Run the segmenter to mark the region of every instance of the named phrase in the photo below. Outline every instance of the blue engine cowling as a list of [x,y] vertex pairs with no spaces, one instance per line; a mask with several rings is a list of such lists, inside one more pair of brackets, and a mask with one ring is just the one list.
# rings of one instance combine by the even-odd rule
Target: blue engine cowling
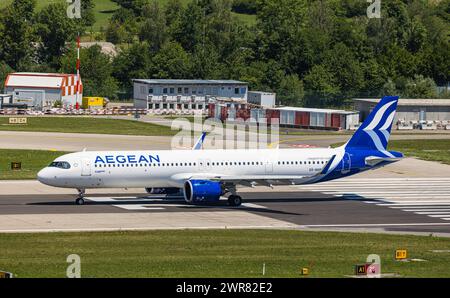
[[221,183],[207,180],[189,180],[184,183],[184,197],[187,203],[192,203],[211,202],[215,202],[219,201],[220,197],[223,193],[223,189]]

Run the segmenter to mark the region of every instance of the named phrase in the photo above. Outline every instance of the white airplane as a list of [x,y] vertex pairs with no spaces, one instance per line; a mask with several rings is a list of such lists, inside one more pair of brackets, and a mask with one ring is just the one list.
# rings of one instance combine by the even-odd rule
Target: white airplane
[[75,202],[80,205],[84,204],[85,189],[104,188],[143,188],[150,193],[172,193],[182,191],[186,202],[193,204],[216,202],[225,194],[229,194],[228,201],[231,206],[239,206],[243,199],[236,193],[239,186],[252,187],[258,184],[270,187],[277,185],[295,185],[316,183],[348,176],[396,161],[403,157],[403,153],[387,150],[387,145],[399,97],[387,96],[381,100],[347,143],[337,148],[218,150],[200,150],[204,134],[192,150],[130,151],[100,151],[92,152],[86,151],[67,154],[57,158],[50,165],[39,172],[37,177],[40,182],[49,186],[78,189],[78,195]]

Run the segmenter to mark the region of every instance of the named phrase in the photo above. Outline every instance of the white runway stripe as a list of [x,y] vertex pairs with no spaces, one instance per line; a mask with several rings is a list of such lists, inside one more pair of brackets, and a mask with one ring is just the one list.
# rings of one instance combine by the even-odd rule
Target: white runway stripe
[[[437,209],[402,209],[402,211],[411,212],[430,212],[439,211],[443,212],[450,211],[450,209],[441,209],[435,208]],[[422,208],[421,206],[420,208]]]
[[311,185],[298,186],[299,190],[319,192],[349,200],[357,200],[369,204],[386,207],[416,214],[444,220],[450,220],[450,177],[434,178],[370,178],[354,179],[354,178],[338,180]]
[[[437,215],[442,214],[446,215],[446,214],[450,215],[450,211],[426,211],[424,212],[415,212],[413,213],[420,214],[430,214],[430,215],[432,214]],[[401,210],[404,211],[406,210]]]
[[[212,207],[209,205],[190,205],[185,203],[184,199],[164,199],[164,197],[145,197],[141,198],[137,197],[108,197],[85,197],[86,200],[89,200],[94,202],[111,203],[111,206],[127,210],[132,210],[136,211],[143,210],[163,210],[169,207],[198,208],[205,208]],[[266,206],[250,203],[242,203],[241,207],[221,206],[219,208],[231,208],[235,209],[240,208],[245,208],[266,209]],[[117,204],[123,202],[128,202],[130,201],[137,202],[134,204]],[[225,197],[221,197],[221,199],[226,199]]]

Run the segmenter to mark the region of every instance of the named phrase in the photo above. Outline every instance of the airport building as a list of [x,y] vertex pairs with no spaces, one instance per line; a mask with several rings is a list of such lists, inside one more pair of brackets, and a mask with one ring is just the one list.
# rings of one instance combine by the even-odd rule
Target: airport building
[[[4,93],[13,95],[13,104],[21,105],[38,110],[45,108],[51,108],[56,101],[61,101],[62,105],[68,108],[75,107],[77,100],[80,105],[81,103],[83,87],[81,81],[77,84],[77,75],[71,74],[43,73],[10,73],[5,80]],[[79,91],[77,96],[77,86]]]
[[248,88],[248,84],[244,82],[232,80],[197,80],[175,79],[133,79],[134,107],[148,109],[155,111],[162,111],[171,112],[184,111],[191,112],[197,110],[206,111],[209,102],[221,99],[225,100],[242,101],[247,101]]
[[[431,129],[438,129],[441,125],[444,129],[450,122],[450,99],[412,99],[400,98],[398,102],[397,112],[394,119],[394,125],[398,125],[400,129],[426,128]],[[379,101],[381,99],[367,99],[355,98],[354,101],[355,109],[360,111],[361,121],[365,119]]]
[[275,93],[256,91],[249,91],[248,94],[248,102],[254,104],[267,108],[271,108],[275,107],[276,103],[276,95]]
[[311,129],[338,130],[346,130],[355,129],[359,123],[359,112],[355,111],[350,111],[330,109],[323,109],[296,107],[278,107],[266,108],[262,106],[249,103],[223,102],[209,103],[209,117],[215,118],[224,121],[232,121],[238,119],[246,120],[250,118],[259,123],[273,123],[273,121],[279,121],[280,127],[302,128]]

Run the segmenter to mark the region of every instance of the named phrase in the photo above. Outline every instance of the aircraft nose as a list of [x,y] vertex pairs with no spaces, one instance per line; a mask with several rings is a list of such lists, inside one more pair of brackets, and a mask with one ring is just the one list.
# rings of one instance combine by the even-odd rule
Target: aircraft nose
[[52,177],[51,176],[50,170],[48,168],[44,168],[38,172],[37,177],[38,181],[44,184],[48,184]]

